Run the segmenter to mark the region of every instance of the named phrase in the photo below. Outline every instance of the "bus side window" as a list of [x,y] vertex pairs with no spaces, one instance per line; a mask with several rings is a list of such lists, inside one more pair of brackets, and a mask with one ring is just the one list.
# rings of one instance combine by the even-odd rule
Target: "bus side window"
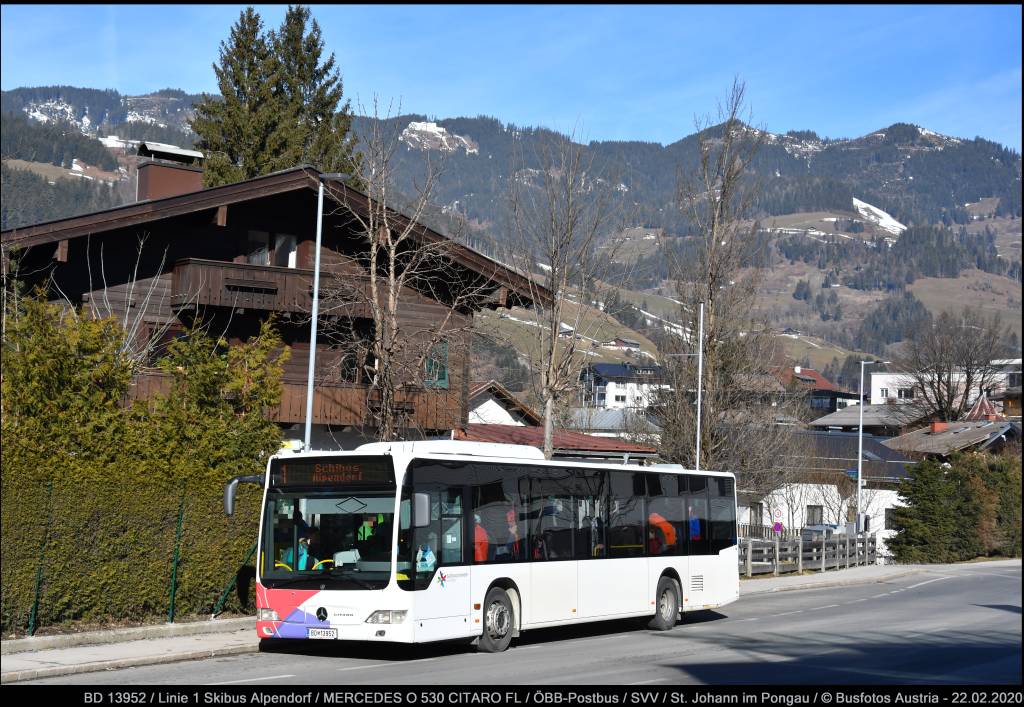
[[605,533],[607,526],[607,500],[606,496],[607,474],[601,471],[577,470],[576,475],[576,489],[574,495],[577,509],[576,522],[575,553],[576,559],[604,558],[607,554]]
[[680,476],[669,474],[647,473],[649,502],[648,511],[648,554],[652,556],[686,554],[686,520],[683,501],[678,492]]
[[619,557],[641,557],[645,555],[646,537],[645,499],[643,474],[613,471],[609,474],[609,507],[608,556],[612,558]]
[[709,555],[708,523],[707,477],[694,475],[686,475],[688,491],[685,497],[689,548],[689,555]]
[[721,477],[709,478],[710,484],[710,552],[716,553],[723,549],[736,545],[735,500],[732,479]]
[[552,560],[567,560],[573,558],[574,512],[572,488],[574,477],[572,471],[554,468],[536,468],[530,486],[531,491],[529,516],[532,521],[530,531],[530,559],[535,561]]

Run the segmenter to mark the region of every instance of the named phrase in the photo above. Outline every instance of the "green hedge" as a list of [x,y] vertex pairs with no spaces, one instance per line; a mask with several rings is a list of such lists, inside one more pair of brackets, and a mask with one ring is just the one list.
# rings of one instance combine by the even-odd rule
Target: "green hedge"
[[[230,349],[198,332],[174,344],[161,366],[175,378],[170,395],[129,408],[121,404],[135,364],[124,354],[123,335],[116,323],[64,316],[53,306],[30,298],[14,310],[3,346],[2,453],[0,468],[2,502],[2,625],[5,633],[28,630],[39,586],[35,627],[76,622],[135,622],[168,617],[179,510],[183,508],[174,614],[208,614],[247,556],[256,539],[260,491],[254,487],[241,487],[235,517],[223,514],[223,484],[234,475],[261,473],[268,457],[280,444],[280,429],[259,414],[280,397],[281,343],[269,323],[249,344]],[[252,598],[242,607],[234,591],[223,610],[252,611]]]

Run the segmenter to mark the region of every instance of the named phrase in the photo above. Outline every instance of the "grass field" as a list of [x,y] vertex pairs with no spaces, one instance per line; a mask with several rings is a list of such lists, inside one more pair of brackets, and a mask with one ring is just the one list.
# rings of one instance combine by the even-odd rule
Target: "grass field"
[[1004,325],[1008,325],[1020,338],[1022,334],[1022,289],[1020,284],[1007,278],[993,275],[977,270],[968,270],[956,279],[922,278],[911,285],[910,289],[934,315],[944,310],[960,313],[969,307],[980,307],[986,316],[999,312]]

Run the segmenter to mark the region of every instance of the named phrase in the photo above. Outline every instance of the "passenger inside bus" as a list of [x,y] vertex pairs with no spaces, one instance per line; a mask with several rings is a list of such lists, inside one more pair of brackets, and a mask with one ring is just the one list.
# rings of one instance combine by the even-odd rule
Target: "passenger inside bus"
[[482,524],[481,519],[479,514],[474,514],[474,560],[477,562],[485,562],[493,558],[489,556],[490,539]]
[[311,528],[307,531],[298,540],[298,562],[294,562],[295,556],[292,548],[289,547],[284,554],[282,561],[285,565],[293,571],[300,571],[312,569],[318,562],[315,556],[310,553],[309,548],[312,541],[311,536],[315,534],[318,536],[318,532],[315,528]]

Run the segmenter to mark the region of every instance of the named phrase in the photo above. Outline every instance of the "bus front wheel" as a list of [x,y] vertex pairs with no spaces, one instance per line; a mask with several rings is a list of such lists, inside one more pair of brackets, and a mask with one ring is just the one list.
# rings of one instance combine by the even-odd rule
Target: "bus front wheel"
[[679,608],[679,600],[675,583],[668,576],[662,576],[659,581],[656,594],[656,613],[647,625],[650,629],[663,631],[672,629],[676,624]]
[[514,612],[510,598],[504,590],[498,587],[493,587],[488,592],[485,599],[483,611],[483,632],[478,644],[478,651],[492,653],[501,652],[507,649],[511,641],[514,631]]

